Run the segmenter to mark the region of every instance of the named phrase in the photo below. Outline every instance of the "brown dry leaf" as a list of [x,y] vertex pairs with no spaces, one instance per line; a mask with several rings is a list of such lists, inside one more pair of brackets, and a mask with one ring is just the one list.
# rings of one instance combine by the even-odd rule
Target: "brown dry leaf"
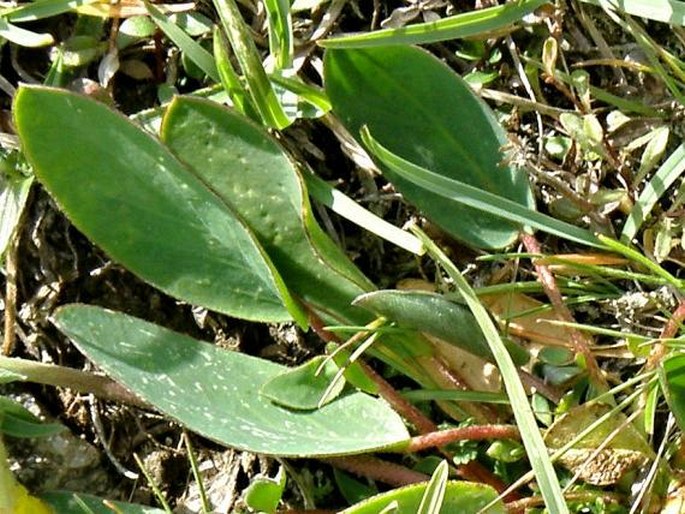
[[[547,346],[558,346],[572,348],[570,329],[547,322],[559,320],[551,310],[540,310],[545,304],[524,294],[518,293],[508,293],[501,295],[485,295],[479,298],[495,318],[503,329],[510,334]],[[535,311],[528,314],[518,315],[530,311]]]
[[[79,14],[107,18],[128,18],[134,16],[147,15],[148,11],[142,0],[121,0],[114,2],[103,1],[80,6],[75,9]],[[163,12],[172,13],[186,12],[195,8],[195,3],[184,3],[180,4],[161,4],[155,6]]]

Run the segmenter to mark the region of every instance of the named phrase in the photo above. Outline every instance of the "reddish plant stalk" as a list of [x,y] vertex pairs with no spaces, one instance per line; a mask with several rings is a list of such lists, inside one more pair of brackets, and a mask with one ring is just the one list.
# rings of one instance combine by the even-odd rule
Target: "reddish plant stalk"
[[[363,368],[368,375],[379,386],[379,394],[401,415],[408,421],[414,425],[421,434],[429,434],[437,430],[436,424],[405,399],[384,379],[368,366],[364,364]],[[506,486],[502,481],[486,468],[476,461],[472,461],[466,464],[457,466],[457,472],[463,479],[490,485],[500,493],[506,490]],[[309,322],[312,329],[323,341],[341,343],[340,339],[334,334],[324,329],[323,323],[317,314],[309,310]],[[518,493],[512,492],[505,499],[513,501],[519,498]],[[357,468],[360,472],[375,462],[366,460],[361,468]],[[349,463],[351,458],[353,465],[358,457],[347,457],[345,462]],[[442,452],[448,460],[452,461],[452,456],[446,452]],[[332,465],[343,468],[330,461]],[[363,475],[372,478],[372,475]],[[379,472],[375,469],[374,474]]]
[[[664,326],[660,335],[660,339],[668,339],[673,338],[677,335],[679,326],[682,324],[685,319],[685,300],[682,300],[670,318]],[[652,370],[663,360],[668,350],[668,346],[662,342],[658,342],[653,346],[646,364],[647,370]]]
[[429,480],[429,476],[412,470],[398,464],[392,463],[369,455],[345,456],[344,457],[326,458],[321,460],[335,467],[354,474],[376,480],[392,486],[399,487],[415,483],[423,482]]
[[[547,266],[539,263],[534,260],[533,263],[544,291],[548,297],[557,316],[560,320],[571,323],[576,323],[570,311],[564,302],[555,280],[554,276]],[[588,337],[578,330],[574,328],[569,328],[575,351],[583,356],[591,382],[605,389],[608,387],[595,358],[591,351],[592,344]],[[533,235],[522,232],[520,238],[527,251],[534,254],[542,254],[541,249],[537,240]]]
[[475,425],[444,430],[416,436],[411,439],[408,446],[402,449],[402,452],[417,452],[430,448],[443,446],[449,443],[457,441],[497,439],[520,439],[520,434],[518,428],[514,425]]

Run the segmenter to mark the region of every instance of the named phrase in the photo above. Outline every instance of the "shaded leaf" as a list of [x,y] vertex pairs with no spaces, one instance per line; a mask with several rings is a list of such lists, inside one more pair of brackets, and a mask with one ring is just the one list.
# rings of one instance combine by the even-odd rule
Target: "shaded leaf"
[[272,455],[297,456],[328,456],[367,452],[404,442],[410,437],[400,417],[382,401],[361,393],[348,394],[318,410],[303,412],[279,407],[259,394],[260,387],[284,371],[285,367],[240,353],[227,351],[133,317],[91,306],[71,305],[59,309],[55,317],[58,328],[72,339],[82,352],[115,379],[166,414],[196,432],[217,442],[243,450]]
[[[54,509],[56,513],[63,514],[85,514],[89,511],[84,510],[83,504],[94,514],[112,514],[113,510],[104,504],[104,499],[93,495],[82,493],[77,493],[65,491],[57,491],[42,494],[41,498]],[[166,511],[152,507],[108,500],[108,502],[115,506],[120,514],[162,514]]]
[[291,318],[289,310],[304,324],[303,318],[268,258],[247,228],[237,219],[229,208],[157,141],[130,122],[103,105],[86,97],[65,91],[39,87],[23,87],[17,95],[14,106],[16,124],[27,158],[34,167],[36,175],[76,226],[117,261],[145,280],[173,296],[233,316],[266,321],[283,321]]
[[58,423],[45,423],[19,403],[8,398],[0,396],[0,432],[10,436],[19,438],[42,437],[52,435],[64,431],[65,427]]
[[[321,400],[338,372],[338,368],[333,361],[327,360],[325,356],[318,356],[293,369],[289,369],[267,381],[260,389],[261,394],[275,403],[288,408],[299,410],[312,410],[318,408]],[[345,384],[345,380],[339,380],[334,391],[330,391],[326,395],[330,402],[341,393]],[[326,363],[320,373],[316,373],[325,360]]]
[[[410,47],[386,47],[380,48],[345,50],[327,50],[325,57],[325,86],[336,113],[352,134],[358,135],[365,124],[379,143],[393,153],[414,164],[430,169],[443,176],[460,181],[513,201],[528,208],[533,208],[533,200],[525,175],[504,164],[501,148],[507,141],[504,133],[488,107],[475,96],[467,84],[441,61],[423,50]],[[382,170],[409,201],[421,209],[434,221],[454,236],[476,247],[499,248],[513,243],[520,228],[515,224],[456,203],[415,184],[383,163]]]

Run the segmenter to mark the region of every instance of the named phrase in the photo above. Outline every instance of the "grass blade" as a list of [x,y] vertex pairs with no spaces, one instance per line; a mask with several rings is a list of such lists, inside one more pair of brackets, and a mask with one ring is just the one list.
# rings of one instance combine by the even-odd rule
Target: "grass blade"
[[264,0],[268,23],[269,42],[270,52],[275,61],[277,69],[286,69],[292,66],[294,50],[292,23],[292,19],[290,9],[290,2],[287,0]]
[[565,514],[569,512],[563,497],[560,485],[524,389],[519,379],[517,370],[499,335],[498,331],[483,305],[479,301],[475,293],[457,268],[434,242],[414,225],[411,230],[423,243],[431,257],[443,267],[452,280],[476,319],[490,347],[501,374],[526,451],[548,511],[557,514]]
[[449,470],[447,462],[443,459],[433,473],[429,482],[424,492],[421,502],[416,514],[439,514],[443,505],[447,483]]
[[257,122],[261,122],[261,118],[254,107],[251,100],[248,92],[244,87],[230,60],[228,53],[228,44],[224,35],[219,28],[215,26],[213,33],[213,49],[215,61],[223,88],[229,96],[234,106],[238,111]]
[[685,170],[685,144],[681,144],[660,167],[642,191],[624,225],[620,238],[625,243],[629,243],[635,236],[649,214],[659,199]]
[[386,29],[368,33],[340,37],[319,41],[319,45],[329,48],[355,48],[407,44],[424,44],[460,38],[486,36],[492,32],[511,27],[525,16],[549,1],[547,0],[528,0],[508,3],[509,4],[477,10],[446,18],[433,22],[422,23],[396,29]]
[[36,33],[16,26],[8,22],[4,19],[0,17],[0,37],[1,37],[23,47],[36,48],[46,46],[54,43],[53,37],[47,33]]
[[182,29],[170,21],[165,14],[164,14],[147,0],[143,0],[152,19],[164,34],[177,46],[209,77],[216,82],[220,82],[220,77],[213,56],[198,43],[194,40]]
[[50,17],[72,11],[81,6],[98,2],[99,0],[42,0],[34,2],[23,4],[19,6],[0,11],[0,16],[10,22],[22,22],[33,21]]
[[311,196],[339,215],[387,241],[391,242],[399,247],[417,255],[422,255],[426,252],[421,242],[411,234],[398,228],[372,213],[344,194],[312,174],[304,174],[308,190]]
[[246,82],[253,104],[267,126],[278,129],[282,129],[288,126],[291,122],[280,103],[262,64],[257,48],[234,0],[214,0],[213,2],[219,14],[225,34],[230,42]]
[[575,242],[602,249],[604,246],[593,234],[586,230],[564,222],[530,209],[518,203],[464,183],[438,174],[425,169],[401,158],[386,149],[372,137],[367,128],[362,130],[362,139],[375,156],[396,173],[416,184],[441,196],[508,220],[517,222]]

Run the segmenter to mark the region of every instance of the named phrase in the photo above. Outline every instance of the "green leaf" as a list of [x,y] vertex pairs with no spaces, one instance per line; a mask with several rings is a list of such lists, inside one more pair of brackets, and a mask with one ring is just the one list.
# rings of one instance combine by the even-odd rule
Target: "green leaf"
[[430,480],[425,490],[419,506],[417,510],[417,514],[440,514],[442,509],[448,480],[449,468],[447,461],[443,460],[437,467],[432,475]]
[[244,499],[247,506],[256,511],[271,514],[276,512],[284,490],[286,482],[286,477],[283,466],[280,466],[276,477],[272,478],[259,475],[253,478],[250,483],[244,494]]
[[373,153],[389,168],[415,186],[442,198],[451,200],[454,209],[457,204],[467,205],[483,213],[488,213],[501,219],[512,220],[544,231],[575,242],[598,248],[604,248],[603,243],[589,231],[540,213],[529,207],[470,185],[464,182],[449,178],[412,163],[391,152],[372,137],[365,127],[362,133],[362,137]]
[[[433,170],[441,176],[466,183],[479,190],[484,190],[524,207],[533,208],[533,199],[525,174],[502,163],[501,147],[507,143],[505,135],[489,108],[475,96],[467,84],[441,61],[423,50],[411,47],[385,47],[381,48],[346,50],[327,50],[325,57],[325,86],[335,112],[353,134],[358,134],[365,124],[377,140],[391,152],[418,166]],[[382,170],[407,199],[421,209],[434,221],[454,236],[473,246],[485,248],[499,248],[511,244],[518,236],[518,225],[449,200],[414,183],[383,162]]]
[[25,206],[33,179],[33,177],[27,177],[23,175],[14,168],[14,159],[16,156],[11,155],[0,159],[0,166],[7,169],[3,169],[0,173],[0,255],[4,254],[12,238]]
[[45,423],[19,403],[6,397],[0,396],[0,432],[12,437],[23,438],[50,436],[65,430],[64,426],[58,423]]
[[18,45],[26,47],[35,48],[50,45],[54,43],[53,37],[48,33],[36,33],[19,27],[7,22],[5,18],[0,18],[0,37],[1,37]]
[[197,42],[190,37],[184,30],[173,22],[163,13],[147,0],[144,0],[145,5],[152,19],[164,34],[210,78],[215,82],[220,82],[220,79],[213,56]]
[[[291,409],[302,410],[312,410],[318,408],[325,393],[330,402],[343,391],[345,380],[339,380],[334,391],[328,391],[329,386],[335,377],[339,369],[333,361],[329,360],[324,356],[318,356],[293,369],[288,369],[265,383],[260,390],[261,394],[277,404]],[[323,368],[318,372],[323,363]]]
[[362,307],[399,324],[403,327],[423,331],[457,346],[477,356],[487,359],[492,359],[492,354],[473,315],[469,309],[463,305],[451,302],[441,295],[433,293],[416,291],[382,290],[365,294],[355,299],[354,304]]
[[327,456],[362,453],[406,442],[409,436],[400,417],[382,401],[361,393],[348,394],[318,410],[310,411],[294,411],[277,406],[258,393],[263,384],[285,371],[285,367],[240,353],[227,351],[129,316],[90,306],[72,305],[58,309],[55,318],[58,328],[72,339],[81,351],[113,378],[169,416],[196,432],[219,443],[251,452],[287,456]]
[[0,368],[0,384],[10,383],[16,381],[24,381],[28,378],[26,376],[13,371],[8,370]]
[[681,144],[676,148],[648,182],[640,194],[624,224],[620,238],[622,242],[629,244],[635,236],[642,225],[656,204],[659,199],[676,180],[681,175],[685,172],[685,144]]
[[550,0],[526,0],[528,1],[510,2],[505,5],[476,10],[430,22],[417,24],[395,29],[388,29],[365,33],[333,38],[317,42],[322,46],[329,48],[359,48],[386,45],[413,44],[423,44],[462,38],[469,38],[480,37],[486,39],[491,36],[491,32],[512,28],[514,24],[520,22],[523,18]]
[[659,377],[662,390],[672,413],[677,423],[681,430],[685,431],[685,355],[681,354],[676,355],[666,358],[659,367]]
[[39,87],[24,87],[19,90],[14,105],[16,126],[27,158],[34,167],[37,178],[57,201],[74,224],[113,258],[139,276],[172,296],[230,315],[254,320],[283,321],[291,318],[290,311],[302,325],[306,322],[267,257],[250,232],[228,207],[156,140],[127,120],[100,103],[86,97],[65,91]]
[[360,308],[351,306],[352,300],[358,295],[370,290],[373,286],[323,232],[314,219],[303,182],[293,163],[277,143],[260,127],[232,111],[209,101],[187,97],[178,97],[170,104],[163,121],[161,136],[170,149],[243,218],[264,247],[291,291],[327,317],[347,322],[366,323],[370,317]]
[[[63,514],[113,514],[112,509],[106,506],[103,499],[89,494],[63,491],[44,493],[41,497],[44,501],[52,507],[56,513]],[[115,506],[118,512],[122,514],[164,514],[164,510],[146,506],[115,501],[108,500],[108,502]]]
[[280,70],[286,69],[291,67],[293,62],[294,46],[294,40],[292,23],[292,19],[289,0],[265,0],[264,5],[266,12],[268,23],[269,43],[270,55],[275,61],[276,68]]
[[[506,510],[502,502],[498,500],[496,491],[489,486],[473,483],[452,481],[447,483],[441,511],[446,513],[475,514],[481,512],[485,514],[504,514]],[[416,514],[427,487],[427,483],[421,483],[400,488],[374,496],[340,512],[340,514],[377,514],[394,502],[397,502],[397,510],[393,510],[393,514]],[[494,504],[486,510],[480,511],[490,503]]]
[[292,123],[286,114],[276,95],[263,67],[258,50],[250,33],[234,0],[212,0],[220,17],[225,34],[229,41],[239,64],[254,106],[267,126],[278,129],[284,128]]

